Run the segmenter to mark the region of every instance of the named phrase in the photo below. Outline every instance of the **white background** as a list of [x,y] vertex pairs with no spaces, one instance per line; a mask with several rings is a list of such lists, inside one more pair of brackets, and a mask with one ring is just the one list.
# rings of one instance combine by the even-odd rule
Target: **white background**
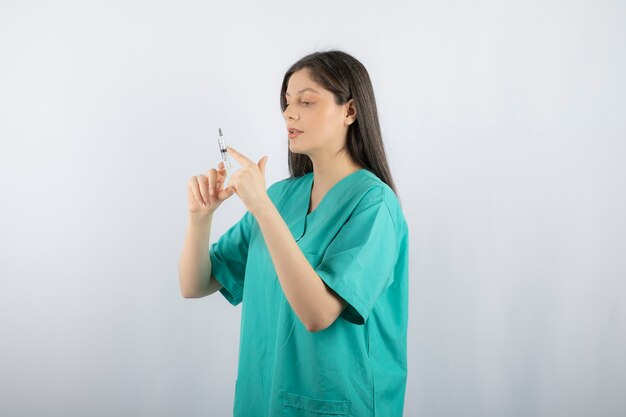
[[[181,297],[178,282],[178,263],[187,221],[186,181],[218,164],[217,129],[221,127],[228,143],[255,160],[268,155],[267,184],[287,177],[287,138],[279,104],[280,82],[289,65],[314,50],[337,48],[352,54],[367,67],[373,82],[387,151],[410,230],[409,370],[405,408],[406,416],[626,416],[626,192],[626,4],[622,1],[287,1],[0,1],[0,412],[4,416],[226,416],[231,414],[239,343],[240,306],[234,308],[220,295],[194,300]],[[245,212],[237,196],[224,203],[214,217],[213,242]]]

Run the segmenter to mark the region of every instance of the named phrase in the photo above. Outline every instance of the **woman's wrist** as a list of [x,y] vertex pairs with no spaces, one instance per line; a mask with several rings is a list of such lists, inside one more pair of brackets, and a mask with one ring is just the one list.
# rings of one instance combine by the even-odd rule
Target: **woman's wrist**
[[261,217],[265,216],[270,213],[275,209],[274,205],[270,198],[266,195],[250,212],[257,220]]
[[190,213],[188,219],[188,223],[189,227],[196,228],[205,228],[210,227],[212,221],[213,213],[209,213],[197,214]]

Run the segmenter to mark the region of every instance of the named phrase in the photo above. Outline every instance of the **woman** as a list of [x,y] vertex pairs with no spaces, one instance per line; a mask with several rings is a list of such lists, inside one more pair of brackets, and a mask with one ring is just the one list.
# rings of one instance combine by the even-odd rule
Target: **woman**
[[[382,141],[372,85],[365,67],[353,57],[341,51],[314,52],[295,63],[283,77],[280,100],[288,132],[290,177],[274,183],[266,190],[264,173],[267,156],[256,163],[229,146],[228,153],[242,165],[225,186],[223,165],[190,179],[188,190],[190,218],[180,264],[180,281],[182,296],[198,298],[219,291],[233,306],[243,302],[238,373],[234,409],[235,416],[402,416],[406,381],[406,335],[408,314],[408,229],[395,192]],[[216,242],[208,247],[212,215],[224,200],[237,193],[248,211]]]

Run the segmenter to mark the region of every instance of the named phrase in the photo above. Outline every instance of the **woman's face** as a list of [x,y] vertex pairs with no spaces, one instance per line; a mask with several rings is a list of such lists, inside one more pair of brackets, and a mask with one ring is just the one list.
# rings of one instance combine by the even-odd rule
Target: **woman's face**
[[326,151],[334,152],[343,148],[345,143],[348,127],[355,120],[355,113],[352,100],[342,105],[337,105],[333,94],[309,78],[309,69],[305,68],[293,73],[289,80],[285,97],[288,105],[283,113],[288,129],[293,128],[303,132],[294,136],[288,130],[289,142],[289,148],[291,152],[310,155]]

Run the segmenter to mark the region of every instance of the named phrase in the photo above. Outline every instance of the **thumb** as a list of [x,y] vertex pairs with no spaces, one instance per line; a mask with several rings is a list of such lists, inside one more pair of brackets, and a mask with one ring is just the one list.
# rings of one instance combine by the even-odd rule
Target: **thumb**
[[265,168],[267,161],[269,157],[268,156],[264,156],[259,162],[258,165],[260,170],[261,170],[262,175],[265,176]]

